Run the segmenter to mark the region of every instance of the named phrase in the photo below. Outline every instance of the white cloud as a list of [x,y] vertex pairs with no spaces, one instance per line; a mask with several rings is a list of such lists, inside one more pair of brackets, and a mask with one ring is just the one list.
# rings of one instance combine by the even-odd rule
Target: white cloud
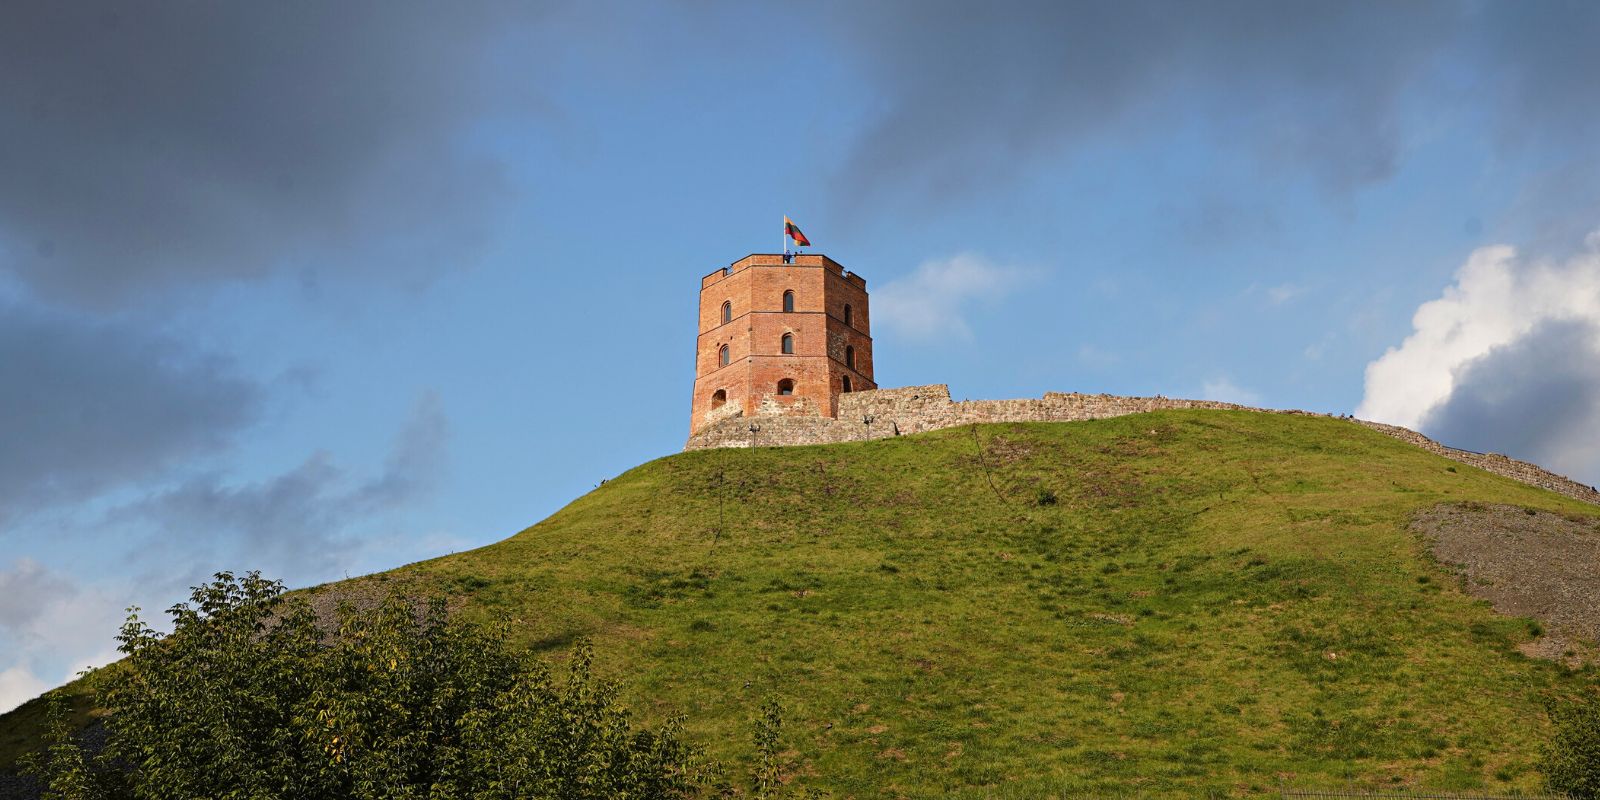
[[113,594],[127,595],[127,588],[115,592],[105,587],[87,588],[33,560],[24,558],[0,573],[0,675],[0,714],[71,678],[83,669],[108,663],[117,656],[113,646],[115,633],[124,615],[124,604],[113,599]]
[[1471,361],[1523,337],[1541,323],[1558,320],[1588,320],[1600,325],[1600,238],[1590,236],[1590,249],[1564,264],[1525,263],[1511,246],[1497,245],[1476,250],[1456,274],[1456,283],[1446,288],[1440,298],[1421,304],[1413,318],[1414,332],[1397,348],[1392,348],[1366,368],[1364,398],[1357,410],[1357,416],[1412,427],[1419,426],[1428,413],[1449,398],[1455,385],[1455,373]]
[[1199,399],[1233,403],[1241,405],[1259,407],[1262,401],[1260,395],[1255,392],[1239,386],[1234,383],[1226,377],[1220,377],[1204,382]]
[[1419,429],[1459,446],[1505,453],[1592,478],[1600,459],[1600,353],[1600,236],[1590,235],[1586,249],[1562,262],[1527,259],[1506,245],[1487,247],[1474,251],[1439,298],[1420,305],[1413,318],[1414,333],[1366,367],[1364,399],[1356,411],[1358,416]]
[[0,713],[4,713],[41,694],[51,687],[45,682],[41,680],[25,667],[18,665],[0,671]]
[[1305,359],[1309,361],[1317,361],[1327,354],[1331,347],[1337,343],[1338,336],[1332,331],[1326,333],[1317,341],[1306,346],[1302,353]]
[[1281,285],[1267,288],[1265,292],[1270,303],[1274,305],[1280,305],[1305,293],[1306,287],[1293,284],[1283,284]]
[[1026,273],[1020,269],[996,265],[978,254],[962,253],[947,259],[923,262],[910,275],[887,282],[874,293],[873,311],[876,322],[910,339],[929,341],[971,338],[971,329],[963,315],[973,304],[994,302],[1012,293],[1022,282]]
[[62,577],[51,573],[31,557],[18,559],[11,569],[0,573],[0,630],[17,631],[26,629],[51,605],[76,592],[73,586]]

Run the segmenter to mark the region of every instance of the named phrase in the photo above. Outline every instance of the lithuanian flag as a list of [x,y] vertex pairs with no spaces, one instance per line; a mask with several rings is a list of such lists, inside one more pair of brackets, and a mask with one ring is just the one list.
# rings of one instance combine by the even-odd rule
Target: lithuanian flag
[[785,215],[784,222],[786,235],[793,239],[796,246],[811,246],[810,242],[795,224]]

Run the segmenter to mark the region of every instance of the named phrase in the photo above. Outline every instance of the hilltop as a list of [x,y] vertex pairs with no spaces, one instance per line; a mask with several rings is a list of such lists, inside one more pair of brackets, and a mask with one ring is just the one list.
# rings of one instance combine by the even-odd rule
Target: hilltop
[[[1530,658],[1544,630],[1527,619],[1497,614],[1452,568],[1439,564],[1413,520],[1442,504],[1512,506],[1561,522],[1578,538],[1595,535],[1597,507],[1441,457],[1378,431],[1335,418],[1186,409],[1071,423],[1014,423],[956,427],[899,438],[806,447],[694,450],[631,469],[524,532],[490,546],[308,591],[328,599],[388,587],[449,593],[467,618],[506,623],[520,641],[558,656],[579,636],[594,639],[599,669],[627,680],[633,706],[651,717],[687,714],[689,735],[725,759],[747,752],[748,721],[763,698],[776,697],[787,707],[789,756],[800,779],[842,797],[1032,796],[1045,791],[1183,796],[1346,784],[1535,789],[1534,759],[1545,735],[1544,695],[1596,681],[1578,641],[1553,660]],[[0,736],[29,735],[30,706],[0,719]]]

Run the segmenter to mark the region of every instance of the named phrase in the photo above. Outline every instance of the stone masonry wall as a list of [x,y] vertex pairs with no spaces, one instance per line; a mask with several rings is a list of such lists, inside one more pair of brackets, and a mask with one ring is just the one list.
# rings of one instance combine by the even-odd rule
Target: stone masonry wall
[[1448,447],[1406,428],[1363,420],[1353,420],[1357,423],[1450,459],[1493,473],[1590,503],[1600,504],[1600,493],[1595,487],[1584,485],[1530,463],[1524,462],[1496,453],[1480,453]]
[[[947,385],[939,384],[857,392],[839,396],[839,418],[815,417],[733,416],[717,421],[691,436],[684,449],[818,444],[879,439],[977,423],[1041,421],[1080,421],[1162,410],[1234,410],[1315,416],[1330,416],[1297,410],[1271,410],[1213,401],[1050,392],[1038,399],[952,401]],[[1496,454],[1483,454],[1449,448],[1406,428],[1361,420],[1352,421],[1455,461],[1589,503],[1600,505],[1600,491],[1530,464]]]

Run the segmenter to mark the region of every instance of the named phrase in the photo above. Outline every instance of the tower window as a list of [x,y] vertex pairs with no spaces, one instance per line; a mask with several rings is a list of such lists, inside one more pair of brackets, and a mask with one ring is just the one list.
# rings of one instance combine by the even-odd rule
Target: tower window
[[848,368],[855,369],[855,352],[853,346],[847,346],[845,349],[845,363]]
[[795,304],[794,291],[788,290],[783,293],[782,300],[782,308],[783,312],[793,312],[795,309]]
[[720,389],[713,393],[711,400],[711,407],[714,409],[723,406],[727,400],[727,395],[726,390]]
[[731,302],[723,302],[721,309],[721,318],[723,325],[731,322],[732,315],[731,310]]
[[794,354],[794,339],[792,334],[787,333],[782,336],[781,343],[781,352],[784,354]]
[[846,325],[853,325],[853,310],[851,304],[845,304],[843,308],[843,320]]
[[778,382],[777,389],[777,393],[781,396],[789,396],[794,394],[794,381],[791,379],[783,379]]
[[719,351],[719,366],[727,366],[730,362],[730,354],[728,345],[722,345]]
[[852,382],[850,376],[842,376],[842,390],[844,393],[848,393],[852,391]]

